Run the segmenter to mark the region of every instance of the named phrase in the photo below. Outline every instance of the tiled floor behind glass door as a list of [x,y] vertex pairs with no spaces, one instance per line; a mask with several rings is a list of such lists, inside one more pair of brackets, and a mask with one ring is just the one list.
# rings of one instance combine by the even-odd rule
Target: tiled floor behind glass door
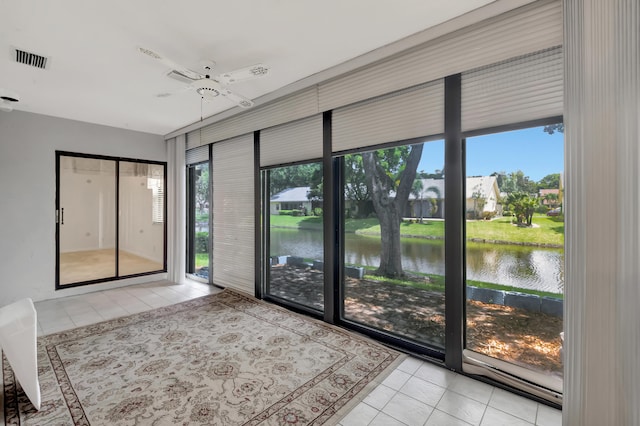
[[[347,415],[340,422],[340,426],[435,426],[462,425],[561,426],[561,412],[530,400],[413,358],[408,358]],[[163,281],[38,302],[34,303],[38,316],[38,334],[43,335],[177,303],[221,291],[215,287],[191,281],[181,286]]]

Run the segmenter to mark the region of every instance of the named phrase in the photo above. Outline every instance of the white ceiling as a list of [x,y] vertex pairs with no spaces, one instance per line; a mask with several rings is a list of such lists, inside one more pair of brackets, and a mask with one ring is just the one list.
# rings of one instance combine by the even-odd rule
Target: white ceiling
[[[168,97],[157,97],[162,93],[179,91],[186,85],[166,77],[168,67],[138,52],[137,45],[152,49],[188,68],[199,71],[199,61],[210,59],[217,63],[214,73],[225,72],[257,63],[264,63],[272,69],[268,77],[234,85],[233,90],[251,99],[273,92],[292,83],[492,2],[488,0],[237,0],[230,1],[208,0],[171,1],[165,0],[0,0],[0,96],[3,89],[19,94],[21,100],[13,109],[164,135],[201,119],[201,100],[194,90],[183,91]],[[12,55],[14,47],[51,58],[46,70],[42,70],[17,63]],[[229,100],[219,97],[203,106],[202,115],[206,117],[234,107]]]

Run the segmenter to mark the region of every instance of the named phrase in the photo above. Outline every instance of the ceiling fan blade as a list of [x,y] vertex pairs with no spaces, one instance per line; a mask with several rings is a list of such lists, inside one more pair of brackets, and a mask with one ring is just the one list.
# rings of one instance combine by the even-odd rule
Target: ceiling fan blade
[[260,77],[265,76],[269,73],[270,69],[266,66],[262,64],[256,64],[249,67],[243,68],[233,71],[226,73],[221,74],[215,77],[219,82],[226,85],[244,81]]
[[254,102],[250,100],[227,89],[221,89],[220,94],[226,97],[236,103],[243,108],[251,108],[254,104]]
[[177,73],[182,75],[187,78],[193,80],[197,80],[203,77],[202,75],[178,64],[154,51],[153,50],[138,46],[138,49],[140,52],[148,56],[161,62],[165,65],[170,68]]

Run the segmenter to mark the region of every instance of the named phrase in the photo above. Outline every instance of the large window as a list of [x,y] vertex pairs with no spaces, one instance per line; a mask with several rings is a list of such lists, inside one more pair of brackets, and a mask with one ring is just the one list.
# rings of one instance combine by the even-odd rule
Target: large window
[[[264,109],[264,122],[276,124],[253,132],[254,166],[260,169],[261,207],[252,211],[261,215],[261,235],[260,295],[293,308],[322,315],[326,321],[336,323],[443,362],[449,369],[489,377],[556,402],[561,398],[562,378],[563,234],[562,125],[563,97],[562,48],[555,46],[535,52],[524,49],[521,56],[491,63],[430,81],[417,80],[396,90],[382,85],[369,98],[354,79],[340,87],[334,108],[327,107],[322,114],[282,124],[271,117],[277,109]],[[234,232],[245,229],[228,224],[241,209],[228,209],[228,216],[216,223]],[[225,206],[228,187],[214,183],[214,196]],[[319,105],[334,93],[320,85]],[[237,245],[234,239],[227,245],[218,245],[221,255]],[[257,176],[246,173],[233,176],[255,180]],[[233,166],[250,162],[248,154]],[[283,100],[288,110],[298,106]],[[222,178],[229,173],[214,169]]]
[[165,220],[165,196],[166,164],[62,152],[57,152],[57,266],[57,288],[99,282],[149,273],[166,271],[165,244],[166,229]]
[[563,376],[562,350],[564,271],[563,137],[561,125],[546,126],[473,137],[466,140],[466,295],[466,347],[475,353],[559,379]]
[[444,213],[445,206],[444,187],[444,144],[442,140],[345,155],[342,159],[344,223],[344,266],[343,271],[344,319],[442,350],[445,338]]
[[267,232],[268,244],[266,248],[266,295],[297,304],[316,311],[324,311],[324,256],[322,182],[322,163],[310,163],[272,168],[264,171],[263,218]]

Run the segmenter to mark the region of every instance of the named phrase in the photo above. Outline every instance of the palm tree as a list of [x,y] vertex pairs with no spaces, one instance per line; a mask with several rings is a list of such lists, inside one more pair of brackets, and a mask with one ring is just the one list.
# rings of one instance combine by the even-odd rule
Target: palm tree
[[553,208],[557,207],[558,199],[558,194],[552,193],[547,193],[543,198],[550,207]]
[[430,201],[429,202],[431,205],[430,213],[432,217],[437,213],[438,209],[438,202],[441,198],[441,194],[440,189],[436,186],[430,186],[425,190],[425,194],[427,194],[431,192],[434,193],[435,197],[428,197],[427,195],[426,199]]
[[[424,189],[422,179],[416,179],[413,184],[411,192],[416,198],[419,204],[420,208],[420,214],[419,223],[423,223],[423,200],[426,200],[431,206],[429,212],[432,217],[435,215],[438,209],[438,201],[441,197],[440,189],[436,186],[430,186]],[[432,193],[436,196],[435,197],[431,197],[427,194]]]
[[413,183],[411,190],[411,194],[415,196],[419,206],[420,210],[420,216],[419,223],[422,223],[423,219],[423,215],[422,198],[423,183],[421,179],[416,179]]

